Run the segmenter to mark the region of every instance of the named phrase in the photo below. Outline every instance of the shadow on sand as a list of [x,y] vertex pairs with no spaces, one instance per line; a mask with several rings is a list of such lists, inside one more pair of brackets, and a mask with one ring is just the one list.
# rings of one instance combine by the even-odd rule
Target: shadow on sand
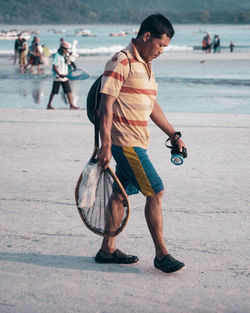
[[131,273],[140,273],[140,270],[132,265],[108,264],[97,264],[92,257],[87,257],[60,255],[47,255],[28,253],[18,253],[0,252],[0,261],[8,261],[12,262],[32,264],[44,267],[60,268],[78,270],[91,271],[108,272]]

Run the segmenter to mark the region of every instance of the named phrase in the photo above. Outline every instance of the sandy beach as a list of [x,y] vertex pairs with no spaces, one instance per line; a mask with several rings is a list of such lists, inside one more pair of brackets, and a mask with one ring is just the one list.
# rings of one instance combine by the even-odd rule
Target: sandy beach
[[166,136],[150,123],[151,141],[149,154],[164,182],[166,190],[163,203],[165,237],[171,254],[186,263],[184,272],[168,275],[153,268],[154,248],[143,216],[144,198],[140,196],[130,197],[132,213],[127,226],[118,238],[117,245],[122,251],[140,256],[140,262],[134,265],[101,265],[94,262],[93,258],[100,246],[101,238],[90,232],[83,224],[78,214],[74,201],[74,190],[76,182],[93,149],[93,129],[84,111],[57,110],[53,111],[24,109],[0,109],[0,137],[1,145],[0,162],[1,266],[0,276],[1,286],[0,313],[68,313],[72,312],[97,313],[165,313],[202,312],[248,313],[250,308],[249,293],[249,224],[248,213],[250,189],[249,184],[250,170],[249,159],[250,119],[249,115],[173,113],[167,115],[177,130],[181,130],[190,155],[180,167],[170,164],[170,151],[164,147]]

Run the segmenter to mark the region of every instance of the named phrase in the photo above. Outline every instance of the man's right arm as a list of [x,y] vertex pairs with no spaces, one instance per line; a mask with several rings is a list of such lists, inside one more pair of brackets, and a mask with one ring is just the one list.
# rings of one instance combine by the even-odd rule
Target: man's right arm
[[112,157],[111,148],[111,132],[113,117],[113,104],[116,99],[115,97],[110,95],[104,94],[103,93],[101,97],[100,108],[100,127],[101,147],[98,156],[99,161],[98,161],[100,166],[104,169],[107,169],[110,163]]
[[58,68],[57,66],[53,64],[53,69],[55,72],[57,76],[63,78],[67,76],[65,75],[63,75],[59,73]]

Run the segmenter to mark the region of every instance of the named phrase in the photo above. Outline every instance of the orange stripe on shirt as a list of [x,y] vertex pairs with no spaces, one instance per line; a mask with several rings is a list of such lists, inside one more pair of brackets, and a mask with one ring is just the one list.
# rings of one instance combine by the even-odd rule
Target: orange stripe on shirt
[[120,91],[125,93],[136,94],[141,94],[157,96],[157,91],[153,89],[142,89],[134,88],[130,87],[122,86]]
[[123,66],[126,66],[129,62],[128,58],[125,59],[120,62]]
[[113,116],[113,120],[120,123],[123,123],[134,126],[147,126],[148,122],[146,121],[132,120],[128,120],[127,118],[119,116],[118,115],[114,113]]
[[104,71],[103,76],[107,77],[111,77],[115,79],[123,82],[125,80],[124,76],[115,72],[111,71]]
[[132,63],[139,62],[137,60],[133,58],[129,58],[129,61],[128,58],[125,59],[120,62],[123,66],[127,66],[129,62],[130,59],[130,63]]

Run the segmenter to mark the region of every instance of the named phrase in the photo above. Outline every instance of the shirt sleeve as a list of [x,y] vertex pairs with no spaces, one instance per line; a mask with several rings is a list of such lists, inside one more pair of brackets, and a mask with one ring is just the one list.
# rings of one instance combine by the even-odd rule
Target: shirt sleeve
[[118,59],[117,57],[113,57],[106,65],[103,75],[102,80],[101,88],[100,92],[109,95],[113,96],[117,98],[120,92],[120,90],[124,82],[127,78],[129,73],[130,68],[129,66],[129,62],[125,56],[126,59],[122,58]]

